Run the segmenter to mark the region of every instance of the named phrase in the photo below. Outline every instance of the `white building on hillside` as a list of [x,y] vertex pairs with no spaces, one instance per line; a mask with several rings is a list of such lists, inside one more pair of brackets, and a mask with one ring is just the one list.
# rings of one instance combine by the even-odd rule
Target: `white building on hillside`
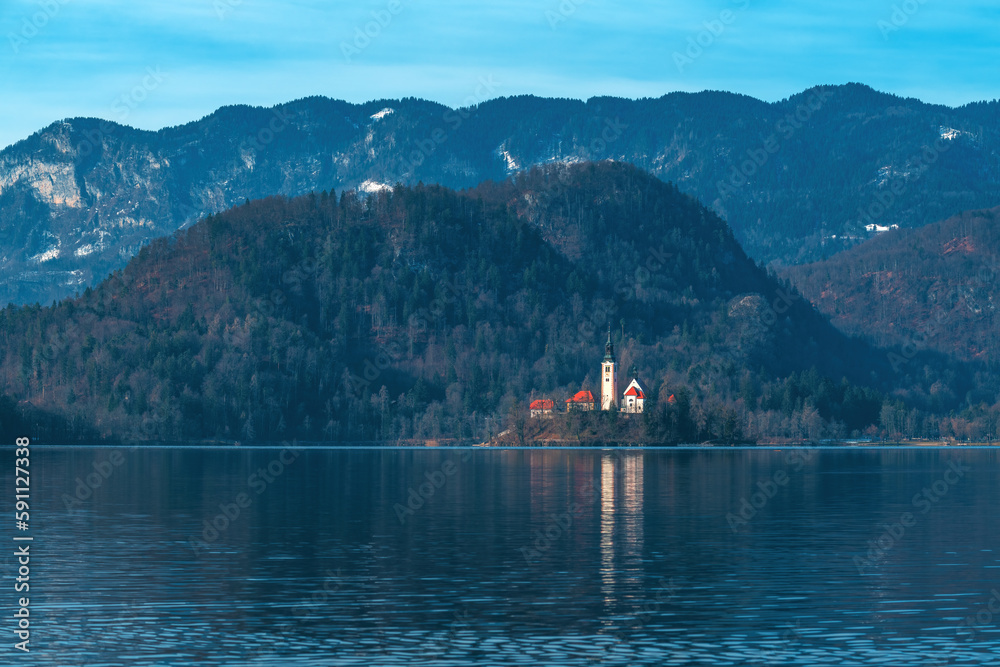
[[633,378],[623,394],[621,406],[621,412],[628,413],[642,413],[644,410],[644,405],[648,391],[638,378],[636,369],[633,365],[632,374]]

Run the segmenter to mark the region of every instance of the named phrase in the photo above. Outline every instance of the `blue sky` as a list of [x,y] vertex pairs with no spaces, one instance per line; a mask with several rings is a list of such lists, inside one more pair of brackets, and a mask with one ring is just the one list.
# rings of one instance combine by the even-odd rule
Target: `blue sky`
[[165,3],[130,0],[4,0],[0,7],[0,148],[62,118],[93,115],[149,130],[195,120],[228,103],[271,105],[315,94],[353,101],[416,96],[456,106],[486,98],[526,93],[584,99],[591,96],[657,97],[676,90],[724,89],[775,101],[815,85],[858,81],[888,92],[953,106],[1000,97],[1000,14],[991,0],[717,0],[695,2],[592,0],[354,0],[347,2],[248,0],[174,0]]

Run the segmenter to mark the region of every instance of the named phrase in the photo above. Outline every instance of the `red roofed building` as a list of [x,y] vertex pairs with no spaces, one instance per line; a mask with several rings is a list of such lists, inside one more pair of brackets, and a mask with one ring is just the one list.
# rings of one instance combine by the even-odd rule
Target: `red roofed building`
[[579,392],[565,402],[567,411],[578,410],[590,411],[594,410],[595,404],[593,394],[589,390],[585,390]]
[[626,389],[623,396],[621,407],[621,412],[628,413],[642,413],[644,409],[644,404],[648,391],[638,378],[634,368],[633,369],[633,379]]
[[530,417],[539,417],[545,415],[552,415],[554,408],[554,401],[549,399],[540,399],[533,401],[530,405]]

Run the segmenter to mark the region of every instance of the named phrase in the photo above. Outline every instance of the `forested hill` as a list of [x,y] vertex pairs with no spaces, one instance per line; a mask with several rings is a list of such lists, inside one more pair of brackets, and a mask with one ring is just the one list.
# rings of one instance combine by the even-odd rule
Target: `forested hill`
[[823,262],[790,268],[785,275],[842,330],[865,337],[880,345],[896,345],[916,349],[932,349],[960,359],[977,360],[995,365],[1000,363],[1000,339],[997,335],[1000,273],[1000,207],[989,210],[970,211],[916,230],[895,230]]
[[[354,440],[483,436],[519,418],[530,396],[567,397],[584,386],[597,390],[596,375],[610,321],[623,373],[633,365],[660,400],[673,393],[680,399],[670,414],[655,408],[659,438],[678,440],[844,435],[876,425],[883,396],[875,390],[907,378],[890,372],[885,355],[842,336],[806,303],[749,260],[723,221],[677,189],[629,165],[607,162],[534,169],[511,180],[457,192],[437,186],[399,187],[364,197],[324,193],[249,202],[146,246],[128,266],[83,295],[51,307],[6,308],[0,315],[0,391],[78,426],[125,439]],[[930,365],[916,372],[915,397],[936,378]]]
[[0,152],[0,304],[47,303],[83,290],[125,264],[145,242],[249,199],[325,190],[372,189],[424,182],[462,189],[541,164],[611,159],[632,163],[698,198],[728,221],[743,246],[755,260],[800,263],[830,255],[866,236],[865,224],[919,226],[968,209],[1000,204],[1000,102],[984,102],[953,109],[881,93],[859,84],[817,87],[773,103],[725,92],[673,93],[654,99],[593,98],[586,101],[525,96],[485,98],[509,94],[503,85],[486,81],[460,110],[413,98],[352,104],[318,96],[268,108],[227,106],[198,121],[149,133],[91,117],[58,121]]

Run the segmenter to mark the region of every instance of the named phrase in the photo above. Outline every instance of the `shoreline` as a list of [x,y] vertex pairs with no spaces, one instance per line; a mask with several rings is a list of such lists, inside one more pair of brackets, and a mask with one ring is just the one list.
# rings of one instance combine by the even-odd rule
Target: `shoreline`
[[[318,442],[292,443],[226,444],[215,441],[189,441],[191,442],[132,444],[82,443],[49,444],[31,443],[40,449],[84,449],[213,450],[228,451],[251,450],[271,450],[289,448],[323,450],[385,450],[408,451],[451,450],[521,450],[598,451],[602,450],[661,451],[679,450],[688,451],[701,451],[710,450],[733,451],[771,450],[775,451],[804,449],[825,450],[925,450],[988,449],[1000,448],[1000,443],[950,443],[942,441],[927,442],[873,443],[861,443],[847,442],[748,444],[727,445],[694,443],[674,445],[663,445],[603,443],[528,444],[523,445],[475,442],[421,444],[416,442],[405,443],[363,442],[337,444]],[[16,448],[12,443],[2,448]]]

